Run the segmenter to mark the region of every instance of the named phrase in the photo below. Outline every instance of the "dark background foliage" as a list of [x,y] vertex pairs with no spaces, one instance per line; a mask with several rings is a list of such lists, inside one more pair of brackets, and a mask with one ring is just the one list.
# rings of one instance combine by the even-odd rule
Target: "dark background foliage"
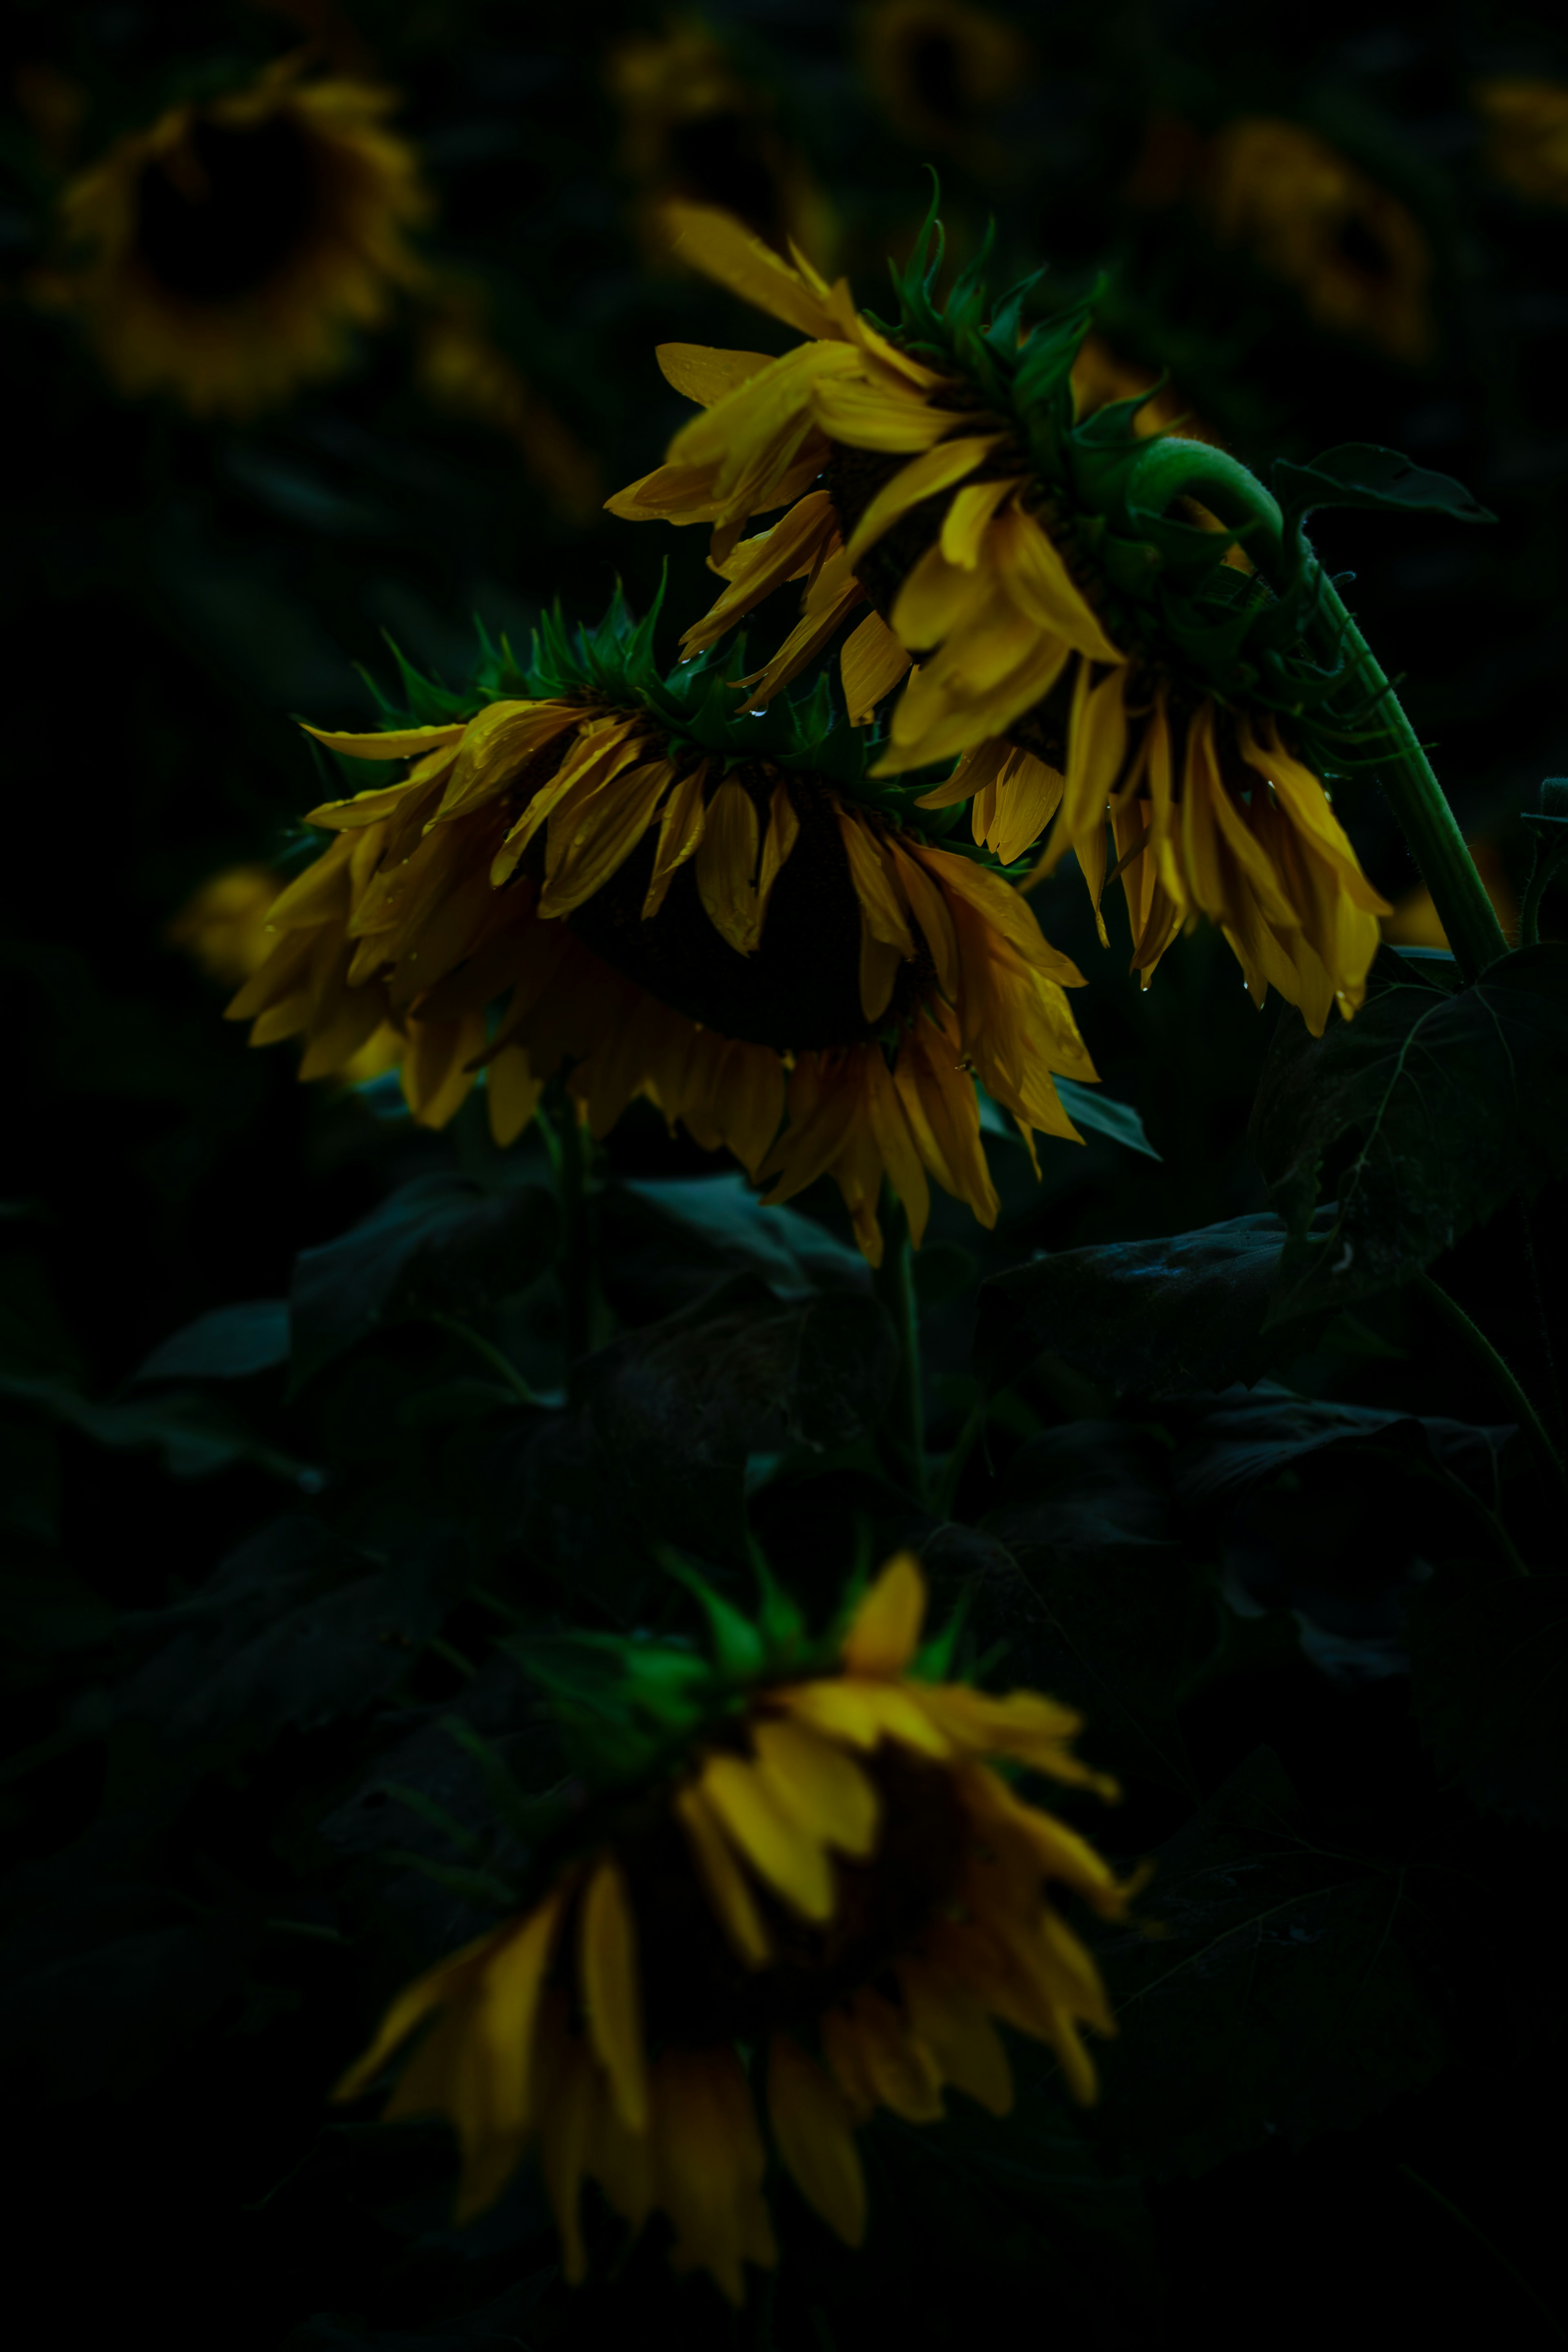
[[[460,676],[471,616],[521,635],[555,595],[596,616],[618,577],[645,606],[668,562],[670,612],[707,591],[700,536],[619,526],[595,499],[647,469],[683,404],[652,358],[658,341],[782,347],[785,335],[655,257],[652,205],[669,189],[807,224],[871,307],[940,168],[954,252],[994,214],[1000,281],[1047,261],[1050,299],[1110,273],[1102,327],[1127,368],[1169,372],[1181,404],[1260,472],[1347,440],[1385,443],[1455,476],[1498,515],[1490,528],[1334,513],[1318,530],[1468,831],[1487,844],[1500,896],[1518,895],[1541,778],[1562,766],[1568,204],[1527,201],[1490,166],[1474,87],[1513,73],[1568,82],[1568,54],[1525,10],[713,7],[733,97],[695,122],[639,113],[626,45],[667,38],[676,19],[629,6],[556,16],[480,0],[218,8],[16,1],[5,33],[0,331],[14,398],[5,595],[9,847],[0,936],[9,1013],[5,1223],[0,1227],[0,1515],[9,1760],[2,2044],[17,2077],[18,2273],[45,2290],[53,2333],[170,2342],[434,2347],[621,2339],[677,2326],[697,2342],[924,2342],[1012,2325],[1021,2306],[1090,2345],[1204,2340],[1243,2315],[1276,2341],[1327,2323],[1504,2329],[1522,2341],[1552,2326],[1555,2237],[1541,2125],[1561,2098],[1562,1501],[1416,1277],[1466,1304],[1562,1439],[1547,1305],[1563,1296],[1563,983],[1549,944],[1499,992],[1521,1085],[1500,1088],[1471,1016],[1444,1009],[1440,968],[1380,971],[1364,1024],[1314,1048],[1205,931],[1181,942],[1141,995],[1064,879],[1039,904],[1090,986],[1077,1000],[1107,1090],[1152,1149],[1046,1146],[1037,1185],[1020,1150],[992,1140],[1005,1213],[989,1236],[943,1202],[918,1265],[937,1502],[915,1503],[880,1438],[891,1338],[832,1196],[763,1213],[639,1106],[612,1138],[600,1175],[603,1348],[570,1404],[528,1404],[560,1387],[554,1206],[537,1140],[500,1159],[469,1114],[435,1139],[377,1097],[301,1089],[287,1047],[255,1053],[167,934],[216,868],[280,855],[317,792],[296,719],[371,721],[387,635],[424,668]],[[970,1600],[970,1655],[1083,1707],[1088,1751],[1127,1788],[1110,1826],[1082,1816],[1127,1859],[1157,1856],[1162,1939],[1102,1952],[1123,2036],[1104,2056],[1106,2100],[1086,2121],[1040,2067],[1008,2126],[877,2126],[867,2254],[851,2261],[786,2210],[790,2259],[734,2328],[703,2284],[667,2280],[658,2232],[575,2299],[531,2187],[464,2233],[448,2228],[443,2137],[331,2118],[324,2088],[407,1973],[482,1924],[432,1805],[476,1836],[490,1803],[472,1757],[441,1728],[454,1714],[546,1786],[561,1769],[537,1687],[513,1654],[544,1630],[690,1623],[651,1548],[675,1542],[742,1598],[748,1522],[779,1572],[820,1615],[859,1542],[918,1541],[942,1595]],[[428,305],[412,296],[345,373],[247,426],[115,397],[68,320],[37,299],[62,179],[205,75],[303,39],[400,91],[437,209],[423,246],[525,390],[509,422],[450,413],[432,395]],[[1379,323],[1390,265],[1363,223],[1341,261],[1373,289],[1358,327],[1214,228],[1202,158],[1246,118],[1283,118],[1398,198],[1430,271],[1418,354],[1392,352]],[[1438,1021],[1440,1083],[1386,1110],[1372,1048]],[[1413,887],[1410,861],[1371,784],[1339,805],[1379,886]],[[1367,1280],[1300,1273],[1314,1202],[1340,1197]]]

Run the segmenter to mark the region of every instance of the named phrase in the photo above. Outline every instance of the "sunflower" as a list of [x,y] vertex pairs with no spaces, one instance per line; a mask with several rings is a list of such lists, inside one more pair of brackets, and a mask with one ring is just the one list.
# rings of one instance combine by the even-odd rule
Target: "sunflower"
[[[862,721],[903,681],[879,778],[960,759],[958,770],[922,806],[972,802],[974,835],[1009,866],[1056,820],[1046,871],[1069,845],[1077,851],[1099,912],[1111,814],[1140,971],[1146,979],[1189,913],[1206,915],[1225,930],[1258,1001],[1271,983],[1321,1032],[1331,1008],[1359,1005],[1385,905],[1365,879],[1320,778],[1289,737],[1342,681],[1317,671],[1300,650],[1303,583],[1279,596],[1225,562],[1229,535],[1140,509],[1131,498],[1142,397],[1079,410],[1072,382],[1090,321],[1086,309],[1020,334],[1021,288],[986,317],[977,263],[960,276],[942,311],[932,303],[931,231],[899,282],[902,321],[893,330],[858,311],[844,280],[830,288],[800,255],[791,268],[723,215],[689,207],[679,215],[680,249],[717,278],[810,338],[782,357],[665,345],[659,360],[668,379],[705,410],[675,436],[665,465],[608,501],[618,517],[711,526],[711,566],[728,584],[682,641],[689,655],[706,650],[782,582],[805,579],[801,618],[767,667],[738,681],[753,703],[764,704],[868,605],[840,649],[841,676],[851,720]],[[751,519],[782,508],[783,519],[747,539]]]
[[709,1675],[693,1652],[627,1643],[626,1708],[648,1692],[673,1719],[634,1778],[595,1794],[558,1833],[533,1904],[403,1989],[336,2097],[361,2096],[420,2026],[435,2021],[405,2066],[385,2115],[447,2116],[461,2146],[460,2221],[490,2206],[531,2145],[536,2144],[571,2283],[586,2276],[581,2191],[590,2180],[634,2232],[658,2210],[673,2225],[672,2266],[708,2271],[732,2305],[743,2300],[745,2263],[772,2267],[777,2248],[767,2193],[770,2152],[825,2223],[852,2248],[864,2239],[868,2200],[855,2133],[881,2107],[915,2125],[939,2121],[949,2090],[1005,2116],[1014,2088],[997,2021],[1053,2048],[1074,2098],[1093,2101],[1097,2076],[1079,2029],[1115,2032],[1096,1965],[1054,1899],[1067,1889],[1104,1919],[1121,1919],[1131,1893],[1081,1836],[1019,1795],[1010,1776],[1018,1767],[1114,1799],[1116,1788],[1071,1754],[1078,1717],[1029,1690],[996,1697],[942,1675],[949,1643],[919,1649],[927,1595],[919,1563],[906,1552],[890,1559],[856,1606],[837,1652],[805,1643],[795,1617],[772,1645],[711,1594],[716,1628],[748,1661],[744,1677]]
[[1267,272],[1295,289],[1318,325],[1369,342],[1395,361],[1418,365],[1430,355],[1434,340],[1431,298],[1432,256],[1425,233],[1408,206],[1318,135],[1296,122],[1267,117],[1242,117],[1225,126],[1210,144],[1204,173],[1203,205],[1221,242],[1247,247]]
[[877,1203],[884,1174],[902,1200],[918,1243],[933,1180],[991,1224],[998,1209],[982,1147],[975,1074],[1031,1143],[1036,1129],[1077,1139],[1050,1074],[1094,1077],[1063,993],[1082,976],[1047,944],[1017,892],[981,858],[945,847],[908,792],[879,792],[865,782],[868,739],[835,723],[826,689],[770,714],[733,718],[724,683],[700,663],[661,681],[650,659],[653,618],[636,627],[619,601],[595,634],[545,625],[526,673],[497,656],[471,697],[446,698],[450,718],[366,734],[312,734],[345,759],[413,762],[405,778],[317,807],[309,818],[331,842],[268,911],[273,950],[228,1010],[254,1023],[253,1042],[301,1036],[304,1076],[331,1076],[374,1040],[397,1042],[407,1102],[424,1124],[444,1125],[483,1070],[492,1131],[504,1145],[528,1125],[545,1083],[562,1069],[596,1138],[640,1094],[709,1150],[726,1145],[777,1202],[828,1174],[839,1187],[868,1258],[880,1261]]
[[1487,160],[1494,174],[1533,201],[1559,206],[1568,205],[1568,86],[1527,79],[1499,79],[1481,84],[1475,92],[1477,105],[1489,128]]
[[1030,46],[1016,27],[986,10],[964,5],[963,0],[877,0],[858,12],[858,44],[863,74],[900,136],[924,152],[952,152],[973,170],[995,170],[1000,160],[988,128],[989,121],[1020,88],[1033,65]]
[[781,252],[795,239],[819,249],[832,236],[832,214],[800,151],[784,136],[775,120],[771,94],[747,79],[728,48],[699,20],[682,17],[661,35],[630,35],[611,47],[605,63],[606,82],[622,117],[621,165],[637,191],[638,235],[650,263],[667,268],[671,252],[662,210],[670,198],[723,206]]
[[128,394],[169,389],[195,414],[247,416],[289,397],[302,381],[331,373],[347,361],[349,328],[376,325],[386,314],[391,289],[416,274],[404,234],[426,210],[413,150],[385,129],[391,93],[345,78],[304,82],[292,58],[272,66],[247,87],[204,103],[174,105],[149,128],[125,135],[65,190],[60,220],[66,242],[83,257],[57,285],[57,298],[77,310],[108,372]]

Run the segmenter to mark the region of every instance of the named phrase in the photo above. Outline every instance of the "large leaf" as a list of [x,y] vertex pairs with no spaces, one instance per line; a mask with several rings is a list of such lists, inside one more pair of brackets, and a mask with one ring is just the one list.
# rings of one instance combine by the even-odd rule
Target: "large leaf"
[[1362,508],[1403,512],[1436,513],[1467,522],[1491,522],[1497,520],[1456,479],[1418,467],[1400,453],[1379,445],[1352,443],[1336,446],[1304,466],[1279,459],[1273,467],[1273,487],[1288,520],[1299,521],[1314,509],[1328,508]]
[[1110,1244],[1056,1253],[982,1283],[974,1345],[975,1373],[990,1391],[1004,1386],[1043,1353],[1055,1356],[1115,1393],[1169,1395],[1254,1380],[1270,1365],[1304,1351],[1315,1338],[1321,1318],[1309,1319],[1263,1336],[1289,1234],[1280,1217],[1263,1212],[1161,1240]]
[[870,1273],[861,1255],[805,1215],[789,1207],[766,1207],[740,1172],[626,1181],[608,1187],[600,1207],[609,1279],[616,1288],[668,1312],[728,1272],[754,1272],[779,1299],[804,1298],[823,1288],[868,1289]]
[[113,1450],[160,1450],[166,1467],[177,1477],[199,1477],[237,1463],[250,1462],[307,1493],[318,1492],[323,1483],[321,1472],[258,1438],[200,1393],[171,1391],[154,1399],[100,1402],[86,1397],[69,1379],[0,1372],[0,1396],[35,1410]]
[[131,1638],[162,1637],[158,1649],[123,1687],[121,1703],[125,1717],[154,1726],[162,1745],[210,1762],[262,1749],[290,1727],[308,1729],[358,1712],[397,1685],[461,1589],[462,1562],[454,1544],[441,1538],[416,1539],[388,1562],[374,1561],[311,1519],[286,1517],[240,1546],[195,1597],[126,1627]]
[[554,1249],[558,1222],[555,1202],[542,1187],[487,1191],[461,1175],[443,1173],[419,1179],[393,1193],[371,1216],[333,1242],[305,1251],[297,1259],[290,1286],[289,1311],[295,1381],[303,1381],[382,1325],[437,1312],[469,1316],[525,1287],[546,1267]]
[[1005,1679],[1040,1687],[1083,1708],[1090,1725],[1087,1751],[1100,1762],[1197,1793],[1174,1719],[1175,1696],[1194,1643],[1206,1647],[1214,1618],[1176,1538],[1169,1487],[1169,1452],[1149,1432],[1117,1423],[1079,1421],[1047,1432],[1026,1444],[1008,1465],[1000,1496],[984,1522],[984,1532],[1005,1547],[1014,1565],[1011,1576],[987,1571],[973,1600],[971,1621],[980,1643],[1006,1642],[996,1671]]
[[1436,1562],[1457,1557],[1497,1563],[1503,1541],[1487,1512],[1507,1431],[1299,1397],[1267,1385],[1252,1395],[1230,1394],[1206,1405],[1185,1434],[1173,1465],[1173,1485],[1189,1544],[1198,1555],[1217,1559],[1225,1599],[1243,1617],[1281,1609],[1294,1614],[1305,1655],[1334,1679],[1347,1685],[1407,1671],[1405,1610]]
[[1444,2056],[1441,2031],[1402,1953],[1397,1937],[1404,1879],[1324,1851],[1298,1830],[1295,1793],[1272,1751],[1261,1748],[1157,1855],[1155,1875],[1137,1907],[1162,1930],[1154,1940],[1123,1934],[1100,1948],[1121,2037],[1101,2057],[1103,2123],[1111,2147],[1138,2171],[1156,2179],[1197,2175],[1230,2157],[1280,2137],[1297,2148],[1321,2131],[1350,2128],[1434,2074]]
[[896,1369],[896,1341],[886,1313],[874,1299],[849,1293],[829,1294],[796,1307],[781,1306],[757,1277],[741,1274],[721,1284],[695,1306],[602,1349],[587,1367],[591,1417],[626,1505],[650,1533],[713,1555],[731,1551],[741,1543],[743,1482],[747,1453],[787,1438],[821,1447],[848,1443],[874,1424],[887,1406]]
[[1480,1803],[1492,1810],[1561,1827],[1568,1823],[1568,1574],[1537,1575],[1528,1579],[1447,1570],[1412,1598],[1408,1633],[1415,1665],[1415,1710],[1424,1738],[1446,1774],[1459,1780]]
[[162,1341],[133,1375],[134,1385],[197,1379],[238,1379],[287,1362],[289,1350],[289,1306],[283,1299],[267,1299],[239,1303],[206,1313]]
[[[1409,1278],[1508,1200],[1568,1171],[1568,945],[1554,942],[1515,951],[1491,966],[1478,983],[1450,995],[1406,979],[1371,996],[1352,1023],[1335,1022],[1315,1041],[1295,1013],[1280,1018],[1252,1116],[1252,1147],[1291,1233],[1269,1321],[1278,1323],[1325,1307],[1343,1307]],[[1314,1220],[1324,1167],[1336,1171],[1337,1211],[1331,1221]]]

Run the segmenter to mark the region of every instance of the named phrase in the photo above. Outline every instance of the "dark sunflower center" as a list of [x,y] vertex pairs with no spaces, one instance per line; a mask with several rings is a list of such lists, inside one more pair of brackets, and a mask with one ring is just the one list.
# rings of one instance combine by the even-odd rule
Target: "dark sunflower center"
[[308,138],[291,116],[280,113],[254,125],[229,125],[196,119],[186,133],[184,168],[177,176],[162,162],[150,163],[142,170],[135,194],[138,249],[148,270],[168,291],[195,303],[219,303],[249,294],[276,274],[300,245],[309,230],[317,194],[317,158]]
[[834,1859],[837,1895],[835,1916],[821,1927],[804,1921],[749,1874],[776,1957],[771,1965],[751,1971],[736,1958],[694,1873],[683,1834],[666,1809],[648,1822],[646,1835],[620,1845],[637,1926],[645,2026],[650,2044],[756,2041],[773,2024],[806,2026],[827,2009],[883,1975],[894,1958],[911,1948],[956,1892],[968,1837],[967,1821],[946,1770],[889,1742],[859,1762],[880,1797],[883,1819],[876,1853],[865,1863]]
[[731,211],[771,241],[780,242],[783,225],[779,181],[769,159],[767,133],[752,118],[734,110],[711,113],[674,125],[668,137],[674,176],[689,194],[704,203]]
[[[658,829],[652,829],[603,889],[568,919],[573,929],[595,953],[666,1005],[722,1035],[782,1050],[822,1049],[868,1041],[873,1033],[861,1013],[859,989],[860,910],[833,808],[826,791],[806,776],[784,778],[799,824],[799,835],[770,896],[760,947],[749,956],[732,948],[714,928],[700,900],[694,860],[678,868],[658,914],[645,921],[642,909],[657,853]],[[765,837],[771,795],[780,773],[757,763],[731,770],[757,806],[759,841]],[[889,1017],[910,1010],[929,971],[922,961],[903,966]]]
[[918,36],[910,43],[906,54],[906,68],[911,94],[925,115],[934,123],[952,130],[962,128],[972,112],[964,92],[959,46],[950,33],[933,28]]
[[1358,213],[1349,213],[1336,225],[1332,247],[1338,257],[1357,274],[1376,287],[1390,282],[1395,274],[1389,253],[1368,222]]

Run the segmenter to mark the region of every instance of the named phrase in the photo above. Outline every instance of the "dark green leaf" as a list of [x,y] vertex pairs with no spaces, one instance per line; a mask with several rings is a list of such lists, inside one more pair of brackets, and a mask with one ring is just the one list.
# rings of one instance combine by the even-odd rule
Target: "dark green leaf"
[[546,1267],[554,1249],[558,1219],[553,1197],[538,1187],[488,1192],[458,1174],[423,1177],[395,1192],[367,1219],[334,1242],[303,1252],[296,1262],[289,1301],[296,1385],[382,1325],[436,1313],[473,1315],[526,1286]]
[[[1477,984],[1447,996],[1414,982],[1383,989],[1349,1023],[1336,1022],[1316,1041],[1295,1013],[1282,1016],[1264,1072],[1250,1129],[1254,1151],[1291,1231],[1268,1323],[1350,1303],[1406,1280],[1517,1192],[1532,1193],[1548,1178],[1568,1171],[1568,946],[1554,942],[1517,950],[1492,965]],[[1320,1227],[1313,1220],[1325,1164],[1337,1169],[1337,1212]]]
[[1099,2059],[1104,2088],[1101,2116],[1110,2145],[1141,2173],[1159,2179],[1196,2174],[1278,2137],[1297,2148],[1323,2130],[1350,2128],[1432,2076],[1443,2060],[1442,2032],[1396,1941],[1404,1874],[1375,1871],[1318,1850],[1298,1830],[1296,1796],[1271,1749],[1260,1748],[1156,1856],[1156,1874],[1137,1909],[1163,1930],[1151,1941],[1128,1933],[1100,1948],[1121,2038]]
[[1011,1572],[987,1571],[974,1594],[968,1630],[977,1644],[1005,1642],[1000,1671],[1007,1680],[1042,1688],[1085,1710],[1091,1727],[1088,1750],[1096,1760],[1196,1792],[1173,1714],[1176,1696],[1187,1663],[1212,1640],[1213,1611],[1178,1543],[1169,1492],[1169,1452],[1149,1432],[1117,1423],[1073,1422],[1030,1440],[1009,1463],[999,1499],[984,1521],[984,1531],[1016,1562]]
[[[1101,1088],[1058,1077],[1054,1082],[1064,1107],[1077,1126],[1104,1136],[1156,1160],[1162,1158],[1148,1140],[1140,1114],[1133,1107],[1106,1096]],[[1016,1125],[982,1089],[979,1094],[982,1129],[1015,1142],[1021,1141]]]
[[1396,451],[1377,445],[1352,444],[1335,446],[1304,467],[1280,459],[1273,469],[1273,487],[1288,520],[1299,520],[1314,509],[1331,507],[1438,513],[1467,522],[1490,522],[1496,520],[1458,480],[1420,467]]
[[133,1384],[196,1379],[241,1379],[287,1361],[289,1349],[289,1305],[280,1298],[241,1303],[208,1312],[160,1344],[132,1376]]
[[33,1406],[100,1444],[117,1450],[155,1448],[163,1453],[166,1467],[177,1477],[199,1477],[238,1462],[250,1462],[310,1494],[320,1490],[322,1474],[254,1436],[198,1393],[172,1391],[154,1400],[109,1403],[90,1401],[67,1380],[0,1373],[0,1395]]
[[462,1561],[449,1544],[431,1538],[416,1542],[386,1564],[378,1564],[310,1518],[280,1519],[238,1549],[195,1597],[128,1628],[132,1635],[163,1634],[161,1646],[124,1687],[125,1715],[156,1726],[160,1738],[175,1750],[218,1760],[264,1748],[288,1727],[310,1728],[358,1712],[399,1684],[460,1590]]
[[1446,1570],[1412,1597],[1407,1625],[1415,1668],[1414,1699],[1416,1720],[1440,1767],[1489,1809],[1561,1827],[1568,1822],[1568,1574],[1537,1575],[1527,1579]]
[[706,1176],[628,1181],[612,1189],[605,1203],[605,1227],[624,1247],[646,1246],[704,1268],[708,1282],[725,1270],[755,1272],[780,1299],[805,1297],[824,1286],[865,1289],[869,1273],[859,1252],[841,1242],[806,1216],[788,1207],[766,1207],[741,1173]]
[[1262,1337],[1288,1237],[1283,1221],[1265,1212],[1163,1240],[1108,1244],[1058,1253],[981,1283],[974,1349],[975,1374],[991,1392],[1007,1384],[1041,1354],[1052,1354],[1111,1391],[1166,1395],[1257,1379],[1265,1369],[1310,1347],[1319,1326],[1307,1320]]

